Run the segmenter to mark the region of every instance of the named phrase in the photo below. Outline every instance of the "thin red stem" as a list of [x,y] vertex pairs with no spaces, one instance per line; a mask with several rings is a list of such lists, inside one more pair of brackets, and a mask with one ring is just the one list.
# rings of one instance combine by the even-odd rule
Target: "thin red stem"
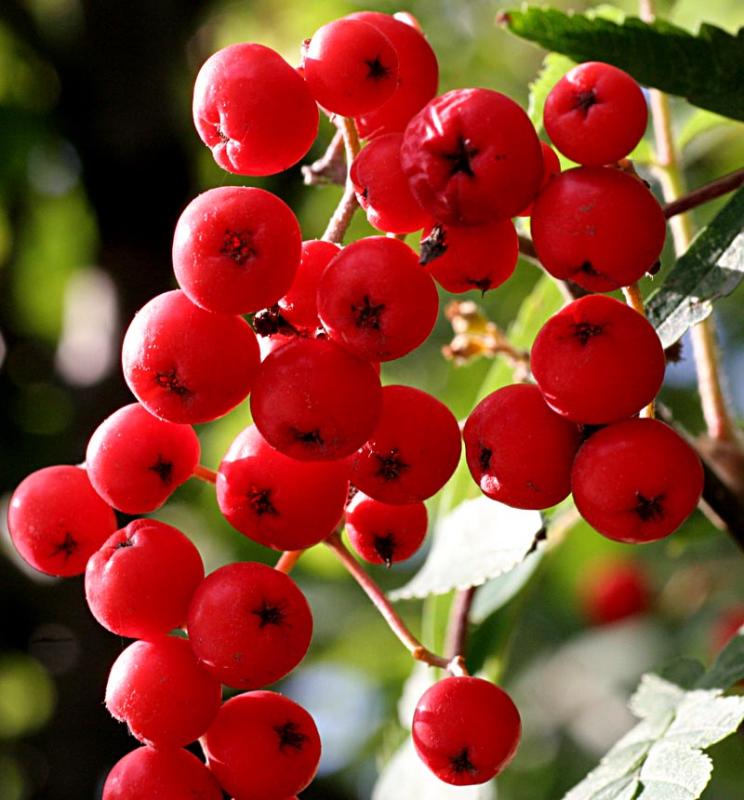
[[289,574],[299,559],[306,550],[302,550],[285,551],[278,560],[275,566],[275,569],[286,574]]
[[218,473],[200,464],[195,467],[193,477],[212,484],[216,483]]

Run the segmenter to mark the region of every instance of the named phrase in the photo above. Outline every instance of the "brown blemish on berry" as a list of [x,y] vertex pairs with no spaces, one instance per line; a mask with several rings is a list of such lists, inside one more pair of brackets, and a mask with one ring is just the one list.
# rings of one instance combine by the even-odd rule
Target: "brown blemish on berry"
[[378,468],[375,474],[379,477],[386,481],[392,481],[398,479],[402,473],[410,467],[398,455],[397,449],[393,448],[387,454],[373,453],[374,457],[378,463]]

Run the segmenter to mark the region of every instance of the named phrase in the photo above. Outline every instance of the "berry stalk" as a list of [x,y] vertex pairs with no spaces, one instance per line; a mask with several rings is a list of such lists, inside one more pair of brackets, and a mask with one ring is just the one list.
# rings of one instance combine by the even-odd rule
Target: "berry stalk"
[[217,472],[206,467],[200,464],[195,467],[193,474],[193,477],[208,483],[215,484],[217,479]]
[[301,549],[299,550],[285,551],[280,557],[275,566],[276,570],[285,574],[289,574],[299,559],[305,551]]
[[340,126],[343,137],[346,156],[347,174],[343,195],[330,220],[322,237],[324,241],[335,243],[341,243],[358,205],[355,189],[349,177],[349,172],[352,164],[360,149],[360,143],[359,138],[354,120],[346,117],[341,117]]

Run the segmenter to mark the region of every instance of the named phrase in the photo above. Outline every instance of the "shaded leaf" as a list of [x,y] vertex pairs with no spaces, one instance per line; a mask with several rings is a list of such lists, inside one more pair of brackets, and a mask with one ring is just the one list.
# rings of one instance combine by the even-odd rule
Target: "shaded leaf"
[[732,638],[719,654],[711,669],[702,676],[697,683],[698,688],[712,688],[727,689],[744,679],[744,634],[740,633]]
[[510,571],[492,579],[482,586],[476,594],[471,608],[470,619],[475,624],[479,624],[510,601],[524,586],[532,577],[542,559],[544,550],[540,549],[529,555],[519,564]]
[[546,98],[555,85],[576,63],[569,58],[558,53],[551,52],[545,56],[540,71],[534,81],[529,84],[528,114],[538,133],[543,130],[543,112]]
[[548,8],[527,7],[504,13],[502,18],[513,33],[578,61],[602,60],[625,70],[642,84],[687,98],[692,104],[737,119],[744,120],[744,94],[741,90],[744,80],[744,30],[735,36],[715,26],[703,24],[697,36],[662,19],[648,24],[635,17],[628,17],[621,23],[585,14],[568,13]]
[[744,277],[744,187],[741,187],[703,231],[695,238],[687,252],[679,258],[667,276],[661,287],[648,298],[646,308],[647,316],[655,327],[665,348],[677,341],[688,328],[709,316],[714,301],[731,293]]
[[724,125],[734,126],[737,124],[731,122],[731,120],[721,115],[702,109],[695,109],[682,126],[677,137],[677,146],[680,151],[684,151],[697,137],[711,130]]

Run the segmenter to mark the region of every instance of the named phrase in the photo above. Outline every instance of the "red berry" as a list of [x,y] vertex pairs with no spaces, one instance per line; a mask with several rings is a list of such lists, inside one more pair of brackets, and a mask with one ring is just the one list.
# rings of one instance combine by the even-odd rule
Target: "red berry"
[[204,577],[204,568],[199,552],[189,539],[174,527],[152,519],[137,519],[112,535],[89,560],[85,576],[85,592],[88,605],[94,617],[106,629],[123,637],[147,639],[157,638],[184,624],[192,595]]
[[575,504],[580,513],[598,532],[611,539],[631,543],[639,543],[657,540],[673,533],[694,510],[702,493],[703,473],[699,457],[691,447],[670,427],[654,419],[632,419],[615,423],[593,434],[580,449],[573,466],[572,487]]
[[600,625],[610,624],[623,619],[646,613],[649,609],[651,601],[651,589],[646,571],[637,563],[617,560],[607,562],[598,566],[592,565],[588,567],[580,588],[580,597],[584,613],[593,624]]
[[317,308],[317,289],[322,275],[328,264],[341,250],[340,245],[320,240],[311,240],[302,242],[301,259],[298,271],[289,289],[278,303],[281,316],[294,327],[303,330],[313,330],[320,326]]
[[374,26],[388,38],[396,52],[398,59],[398,84],[392,96],[378,109],[358,117],[356,121],[360,136],[367,139],[387,133],[403,131],[409,121],[436,93],[438,82],[438,66],[436,56],[420,30],[387,14],[376,12],[358,12],[350,15],[350,19],[358,19]]
[[510,220],[500,220],[482,225],[462,227],[438,224],[424,232],[421,242],[420,263],[428,268],[429,273],[445,290],[455,293],[462,293],[476,288],[483,293],[504,283],[512,274],[518,261],[519,245],[516,230]]
[[95,492],[84,469],[77,467],[64,465],[48,467],[32,473],[22,481],[11,497],[8,513],[8,527],[14,545],[23,559],[35,569],[51,575],[67,577],[83,573],[89,558],[117,528],[115,513]]
[[469,785],[485,783],[503,770],[514,756],[521,736],[521,721],[517,708],[507,693],[493,684],[479,677],[446,677],[427,690],[418,702],[413,719],[412,736],[417,753],[426,765],[440,780],[453,785]]
[[428,517],[426,507],[422,501],[405,505],[387,505],[358,492],[347,509],[346,526],[350,541],[356,552],[369,563],[390,565],[409,558],[419,549],[426,535],[428,524]]
[[318,543],[330,535],[341,519],[348,493],[350,468],[348,462],[334,461],[307,462],[295,460],[270,447],[255,426],[249,426],[237,436],[221,463],[217,480],[217,498],[220,509],[228,521],[240,532],[263,545],[280,550],[304,549]]
[[258,44],[242,43],[224,48],[210,57],[202,67],[195,81],[193,103],[194,123],[201,138],[212,151],[215,160],[223,169],[237,174],[266,175],[283,171],[298,162],[310,149],[317,133],[319,118],[318,109],[304,80],[277,52]]
[[264,190],[250,187],[219,187],[200,194],[186,207],[176,226],[172,251],[175,274],[179,284],[191,301],[210,311],[226,314],[247,314],[274,304],[289,288],[299,265],[301,249],[301,234],[299,224],[293,212],[280,198]]
[[86,466],[90,480],[98,494],[115,508],[128,514],[141,514],[153,511],[161,506],[179,485],[192,476],[200,455],[199,440],[191,426],[163,421],[152,415],[137,402],[121,408],[103,421],[92,435],[87,447]]
[[543,177],[543,163],[540,143],[528,116],[514,101],[495,91],[478,88],[454,90],[434,99],[411,120],[405,131],[401,153],[401,161],[415,198],[437,221],[455,225],[476,225],[516,215],[531,202],[538,190]]
[[638,83],[624,71],[608,64],[599,62],[587,62],[574,67],[553,87],[545,102],[544,113],[545,128],[556,148],[568,158],[582,165],[598,166],[615,162],[629,155],[642,138],[646,128],[648,112],[645,99]]
[[223,704],[215,720],[201,741],[210,768],[224,789],[232,796],[243,799],[282,800],[305,789],[315,775],[320,757],[321,743],[314,721],[304,708],[280,694],[266,691],[257,691],[237,695]]
[[456,419],[445,405],[431,395],[410,386],[384,386],[382,411],[377,427],[362,448],[354,456],[352,462],[352,484],[371,497],[383,503],[403,505],[419,502],[433,495],[447,482],[457,465],[461,450],[460,434]]
[[188,615],[188,629],[191,645],[202,667],[222,683],[232,687],[247,689],[259,688],[278,681],[294,669],[304,657],[310,644],[313,625],[312,615],[305,597],[291,578],[279,571],[262,563],[231,563],[210,574],[200,585],[193,597]]
[[716,620],[711,631],[711,655],[715,657],[738,633],[744,624],[744,605],[738,604],[723,611]]
[[629,285],[643,276],[658,260],[664,243],[666,224],[662,209],[652,194],[637,178],[613,168],[585,167],[566,171],[553,178],[534,203],[531,226],[533,240],[540,261],[550,274],[560,279],[570,279],[590,291],[605,292]]
[[536,381],[547,403],[554,411],[576,422],[587,424],[603,424],[633,415],[654,399],[662,384],[665,368],[665,358],[661,343],[651,324],[639,313],[617,300],[600,295],[589,295],[571,303],[547,321],[536,337],[531,354],[531,368]]
[[251,411],[256,426],[269,444],[290,457],[301,460],[336,460],[350,455],[365,442],[372,432],[379,417],[382,400],[380,380],[373,366],[355,357],[333,342],[326,339],[312,339],[298,338],[275,350],[261,364],[251,398]]
[[352,164],[350,175],[360,205],[365,210],[369,223],[380,231],[403,234],[419,230],[432,223],[429,214],[422,209],[411,193],[407,179],[403,172],[400,160],[400,151],[403,134],[393,133],[377,137],[364,147]]
[[330,337],[360,357],[375,362],[396,359],[415,349],[427,338],[435,323],[438,310],[438,295],[433,281],[420,266],[413,250],[400,240],[377,236],[362,239],[347,246],[325,269],[318,288],[318,310],[320,318]]
[[581,441],[578,426],[562,418],[549,409],[536,385],[516,384],[495,391],[478,404],[467,419],[463,432],[468,466],[475,481],[488,497],[514,507],[528,509],[545,509],[568,497],[572,462]]
[[388,38],[374,26],[356,19],[344,18],[328,23],[317,30],[304,48],[303,57],[304,76],[315,99],[324,109],[336,114],[351,117],[374,111],[390,98],[397,86],[398,72],[398,57]]
[[[561,170],[560,160],[551,147],[543,141],[540,142],[543,158],[543,177],[538,192],[542,192],[552,178],[556,175],[560,174]],[[531,202],[526,208],[522,210],[518,216],[531,216],[533,205]]]
[[180,747],[194,741],[205,732],[220,708],[221,685],[199,665],[187,640],[173,637],[163,637],[151,642],[138,641],[131,644],[122,652],[112,666],[107,685],[105,698],[106,706],[114,718],[127,724],[132,735],[143,743],[161,749]]
[[222,800],[223,796],[215,778],[201,761],[187,750],[179,749],[157,750],[147,747],[140,747],[121,758],[109,773],[104,786],[102,800],[194,800]]
[[170,291],[154,297],[135,316],[128,329],[123,344],[123,369],[127,384],[140,401],[152,414],[171,422],[194,423],[211,421],[227,413],[248,396],[259,359],[259,351],[255,335],[247,322],[240,317],[210,313],[192,304],[181,291]]

